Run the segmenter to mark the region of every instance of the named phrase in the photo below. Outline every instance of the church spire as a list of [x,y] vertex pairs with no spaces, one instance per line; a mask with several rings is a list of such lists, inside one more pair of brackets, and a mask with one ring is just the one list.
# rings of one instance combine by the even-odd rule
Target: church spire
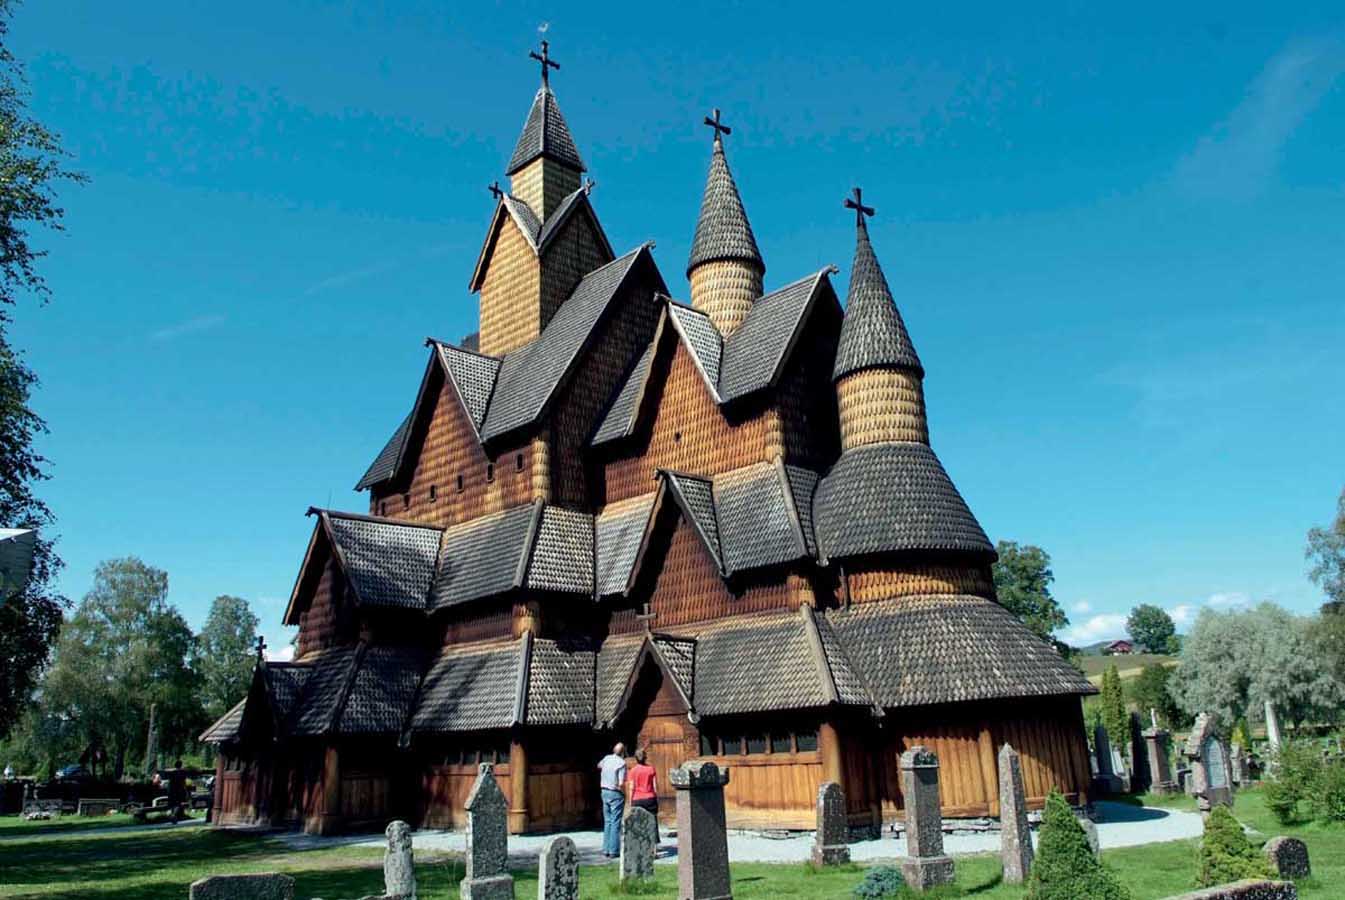
[[904,324],[871,243],[865,218],[874,214],[873,208],[863,205],[861,189],[855,187],[853,196],[843,205],[856,211],[856,245],[845,312],[833,373],[837,391],[843,447],[847,450],[859,445],[890,441],[929,442],[922,383],[924,370]]
[[580,176],[586,169],[549,83],[550,72],[561,67],[549,55],[549,42],[541,41],[541,53],[531,52],[529,57],[540,62],[542,83],[538,90],[505,172],[511,179],[511,194],[528,204],[540,220],[545,220],[563,198],[580,187]]
[[734,332],[746,317],[754,300],[761,295],[765,266],[724,153],[723,135],[731,133],[731,128],[720,121],[720,110],[716,109],[703,121],[714,130],[711,161],[687,270],[691,285],[692,305],[705,312],[725,337]]

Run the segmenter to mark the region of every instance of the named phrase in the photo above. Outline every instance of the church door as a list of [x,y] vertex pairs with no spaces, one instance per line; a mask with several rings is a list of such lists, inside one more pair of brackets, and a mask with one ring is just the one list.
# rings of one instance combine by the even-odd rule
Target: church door
[[660,819],[667,821],[675,820],[675,793],[670,780],[671,771],[686,761],[684,715],[676,718],[670,717],[649,718],[641,735],[648,755],[648,762],[656,769]]

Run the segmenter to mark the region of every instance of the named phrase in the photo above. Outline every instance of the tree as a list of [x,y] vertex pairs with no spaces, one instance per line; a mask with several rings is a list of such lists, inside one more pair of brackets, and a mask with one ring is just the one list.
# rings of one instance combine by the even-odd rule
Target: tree
[[1226,806],[1218,805],[1213,808],[1205,821],[1204,832],[1198,851],[1197,886],[1210,887],[1246,879],[1260,879],[1273,876],[1268,861],[1264,855],[1251,845],[1242,827]]
[[255,665],[255,646],[259,620],[244,599],[223,594],[214,600],[205,624],[197,638],[192,666],[200,678],[202,706],[208,719],[215,720],[241,699],[247,692]]
[[1101,714],[1103,725],[1107,732],[1112,748],[1126,755],[1130,734],[1129,719],[1118,669],[1113,662],[1104,672],[1102,678],[1100,701]]
[[1127,622],[1127,631],[1132,640],[1148,653],[1159,654],[1170,652],[1175,636],[1175,626],[1169,614],[1159,607],[1151,604],[1142,604],[1131,610]]
[[1293,615],[1273,603],[1265,602],[1250,610],[1222,612],[1204,608],[1183,643],[1180,665],[1172,676],[1170,691],[1184,711],[1193,716],[1208,710],[1227,728],[1244,716],[1258,720],[1263,714],[1264,701],[1270,700],[1282,716],[1295,724],[1308,720],[1334,720],[1345,700],[1345,690],[1330,670],[1313,639],[1314,620]]
[[151,706],[156,707],[161,747],[168,751],[180,749],[203,721],[198,701],[198,678],[188,665],[188,657],[195,647],[194,637],[182,616],[167,602],[168,574],[131,557],[101,562],[95,571],[94,584],[62,631],[52,667],[42,685],[43,711],[73,724],[82,743],[105,745],[114,760],[115,778],[122,776],[128,759],[135,760],[143,748]]
[[1050,565],[1050,557],[1043,549],[1030,545],[1023,546],[1011,541],[1000,541],[997,545],[998,558],[993,567],[993,581],[999,601],[1004,607],[1015,614],[1034,632],[1047,641],[1051,641],[1053,632],[1068,625],[1069,620],[1064,611],[1052,596],[1049,587],[1054,578]]
[[1334,677],[1340,684],[1345,684],[1345,601],[1331,601],[1322,605],[1320,612],[1311,630],[1314,644],[1323,659],[1331,668]]
[[1345,489],[1337,500],[1336,516],[1331,524],[1325,527],[1314,527],[1308,531],[1306,557],[1313,562],[1308,576],[1321,587],[1331,601],[1345,604]]
[[1110,871],[1102,865],[1092,851],[1085,832],[1062,795],[1053,788],[1047,796],[1036,854],[1027,883],[1026,900],[1077,900],[1082,897],[1094,900],[1123,900],[1130,895]]
[[1139,710],[1142,720],[1153,710],[1162,724],[1169,728],[1184,728],[1190,726],[1191,720],[1173,698],[1169,688],[1173,667],[1156,663],[1143,667],[1137,676],[1129,681],[1128,686],[1131,700]]
[[44,458],[33,449],[34,438],[45,431],[45,424],[28,405],[36,377],[8,345],[6,333],[11,308],[21,293],[45,298],[50,293],[36,263],[47,252],[29,246],[30,228],[62,229],[63,210],[55,203],[54,185],[62,181],[81,181],[84,177],[63,168],[64,153],[58,136],[28,116],[26,86],[22,67],[8,48],[8,31],[13,2],[0,0],[0,526],[39,529],[32,576],[26,589],[15,596],[0,597],[0,738],[9,733],[30,697],[36,676],[48,659],[66,601],[52,590],[52,582],[61,564],[48,533],[54,523],[50,509],[32,493],[34,485],[47,477]]

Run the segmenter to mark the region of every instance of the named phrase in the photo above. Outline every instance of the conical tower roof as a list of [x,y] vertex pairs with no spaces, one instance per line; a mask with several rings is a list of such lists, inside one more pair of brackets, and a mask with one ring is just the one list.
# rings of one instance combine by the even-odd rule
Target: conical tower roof
[[833,373],[834,379],[868,368],[881,367],[905,369],[923,377],[924,371],[872,247],[862,213],[857,218],[857,242],[850,281],[846,308]]
[[721,260],[738,260],[751,264],[764,273],[765,267],[739,193],[727,163],[722,142],[716,136],[706,185],[688,264],[688,273],[702,263]]
[[570,131],[549,85],[544,83],[535,96],[522,132],[518,139],[505,174],[512,175],[539,157],[545,157],[580,172],[586,171]]

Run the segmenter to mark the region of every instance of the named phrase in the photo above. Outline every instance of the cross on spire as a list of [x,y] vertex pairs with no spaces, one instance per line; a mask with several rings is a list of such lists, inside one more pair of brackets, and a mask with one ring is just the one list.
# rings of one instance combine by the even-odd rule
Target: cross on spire
[[732,129],[728,126],[721,123],[720,118],[721,112],[719,108],[714,108],[712,112],[713,117],[707,115],[704,119],[704,124],[710,127],[714,130],[714,140],[717,144],[722,141],[721,134],[731,134]]
[[857,187],[853,188],[853,198],[846,198],[844,202],[845,208],[856,210],[856,219],[857,227],[863,227],[865,216],[873,216],[875,212],[874,208],[862,204],[862,189]]
[[492,184],[488,185],[488,189],[494,198],[498,201],[502,196],[504,192],[500,186],[498,180],[495,180]]
[[258,659],[264,658],[264,653],[266,645],[265,638],[263,635],[258,635],[257,640],[257,655]]
[[542,82],[544,86],[549,86],[549,69],[553,68],[558,70],[560,68],[559,64],[551,59],[549,55],[549,42],[544,39],[541,42],[541,52],[540,54],[535,51],[531,51],[529,55],[531,59],[537,60],[540,64]]

